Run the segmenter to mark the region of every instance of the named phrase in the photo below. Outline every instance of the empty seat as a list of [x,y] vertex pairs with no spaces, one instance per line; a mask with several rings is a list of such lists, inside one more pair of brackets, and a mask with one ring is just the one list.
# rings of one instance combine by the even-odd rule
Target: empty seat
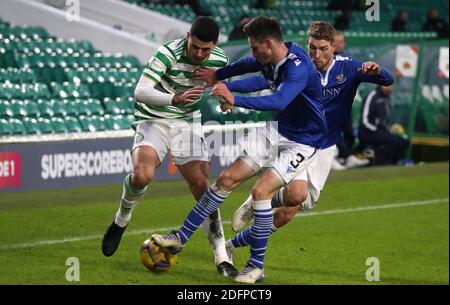
[[1,100],[0,103],[0,117],[13,117],[14,115],[12,108],[11,110],[10,102],[3,100]]
[[23,103],[28,117],[33,117],[35,118],[40,116],[40,110],[37,103],[35,101],[31,100],[24,100]]
[[41,131],[39,127],[38,122],[36,118],[24,118],[23,121],[24,126],[25,126],[27,133],[27,134],[31,135],[36,134],[41,134]]
[[63,118],[55,117],[54,117],[50,119],[53,131],[53,132],[58,133],[65,133],[69,131],[65,121]]
[[48,118],[41,118],[43,117],[39,118],[38,117],[37,121],[40,131],[43,134],[49,134],[54,133],[52,124],[50,119]]
[[0,118],[0,136],[3,136],[12,134],[12,130],[8,120],[4,118]]
[[104,118],[103,117],[93,116],[89,117],[87,116],[80,116],[79,119],[82,130],[88,132],[88,131],[92,132],[97,131],[104,131],[108,129]]
[[9,122],[11,129],[11,133],[14,135],[24,135],[27,133],[26,129],[24,125],[19,119],[15,118],[11,118],[10,117]]
[[45,117],[51,117],[55,114],[53,108],[52,102],[50,100],[42,99],[38,99],[37,102],[40,112],[40,116]]
[[13,113],[13,117],[20,118],[27,116],[27,112],[24,105],[23,101],[14,99],[10,101],[10,106]]
[[82,128],[78,119],[75,117],[74,117],[69,116],[64,118],[65,124],[67,128],[68,132],[81,132],[82,130]]

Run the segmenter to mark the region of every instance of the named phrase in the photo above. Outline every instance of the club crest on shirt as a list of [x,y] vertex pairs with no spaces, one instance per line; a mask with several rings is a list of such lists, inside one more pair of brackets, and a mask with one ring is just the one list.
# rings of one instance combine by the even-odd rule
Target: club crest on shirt
[[277,88],[274,81],[271,80],[267,80],[269,87],[271,91],[275,92]]
[[136,144],[144,140],[144,137],[141,133],[137,132],[135,134],[135,139],[134,139]]
[[346,77],[342,74],[344,73],[341,73],[337,75],[336,78],[337,82],[340,83],[344,82],[346,79]]

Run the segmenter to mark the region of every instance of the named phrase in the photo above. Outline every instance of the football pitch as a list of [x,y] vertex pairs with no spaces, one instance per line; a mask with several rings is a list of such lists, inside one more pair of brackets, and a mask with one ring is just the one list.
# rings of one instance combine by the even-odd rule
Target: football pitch
[[[449,284],[449,212],[448,163],[432,163],[406,167],[381,167],[332,172],[317,207],[308,214],[298,214],[295,219],[270,237],[265,262],[265,278],[262,284]],[[139,246],[150,234],[157,232],[166,233],[172,228],[179,227],[187,214],[195,203],[184,181],[162,181],[151,184],[148,193],[134,211],[132,220],[116,253],[108,258],[101,254],[101,238],[117,209],[122,185],[96,186],[74,189],[27,193],[0,194],[0,284],[146,284],[150,285],[217,284],[233,284],[232,280],[222,277],[215,269],[212,250],[201,229],[196,232],[178,257],[178,264],[165,273],[157,274],[149,272],[139,262]],[[221,208],[226,238],[233,237],[229,221],[234,211],[249,194],[254,178],[236,189]],[[66,265],[67,258],[76,258],[79,263],[79,281],[68,281],[65,274],[72,265]],[[249,255],[249,247],[236,250],[235,265],[241,271]],[[367,281],[366,274],[372,266],[370,258],[375,258],[379,263],[379,281]]]

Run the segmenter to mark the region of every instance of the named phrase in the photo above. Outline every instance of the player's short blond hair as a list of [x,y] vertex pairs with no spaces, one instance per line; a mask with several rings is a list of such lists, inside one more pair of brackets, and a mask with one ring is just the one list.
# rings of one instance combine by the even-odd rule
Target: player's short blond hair
[[329,43],[333,43],[335,35],[336,35],[336,31],[332,24],[329,23],[324,21],[312,21],[308,30],[308,36],[317,40],[325,40],[331,42]]

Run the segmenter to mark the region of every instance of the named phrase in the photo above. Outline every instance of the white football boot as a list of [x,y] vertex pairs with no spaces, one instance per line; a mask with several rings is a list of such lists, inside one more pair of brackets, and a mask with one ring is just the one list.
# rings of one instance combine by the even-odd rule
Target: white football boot
[[239,283],[252,284],[263,279],[264,277],[264,270],[256,267],[250,264],[247,264],[247,265],[240,274],[236,277],[235,277],[234,281]]
[[181,248],[184,246],[183,245],[180,238],[179,233],[173,233],[175,234],[161,235],[157,234],[153,234],[151,237],[158,246],[169,248],[167,247]]
[[253,209],[251,195],[235,212],[233,215],[231,223],[232,229],[234,232],[238,232],[242,230],[246,225],[248,223],[253,219]]

